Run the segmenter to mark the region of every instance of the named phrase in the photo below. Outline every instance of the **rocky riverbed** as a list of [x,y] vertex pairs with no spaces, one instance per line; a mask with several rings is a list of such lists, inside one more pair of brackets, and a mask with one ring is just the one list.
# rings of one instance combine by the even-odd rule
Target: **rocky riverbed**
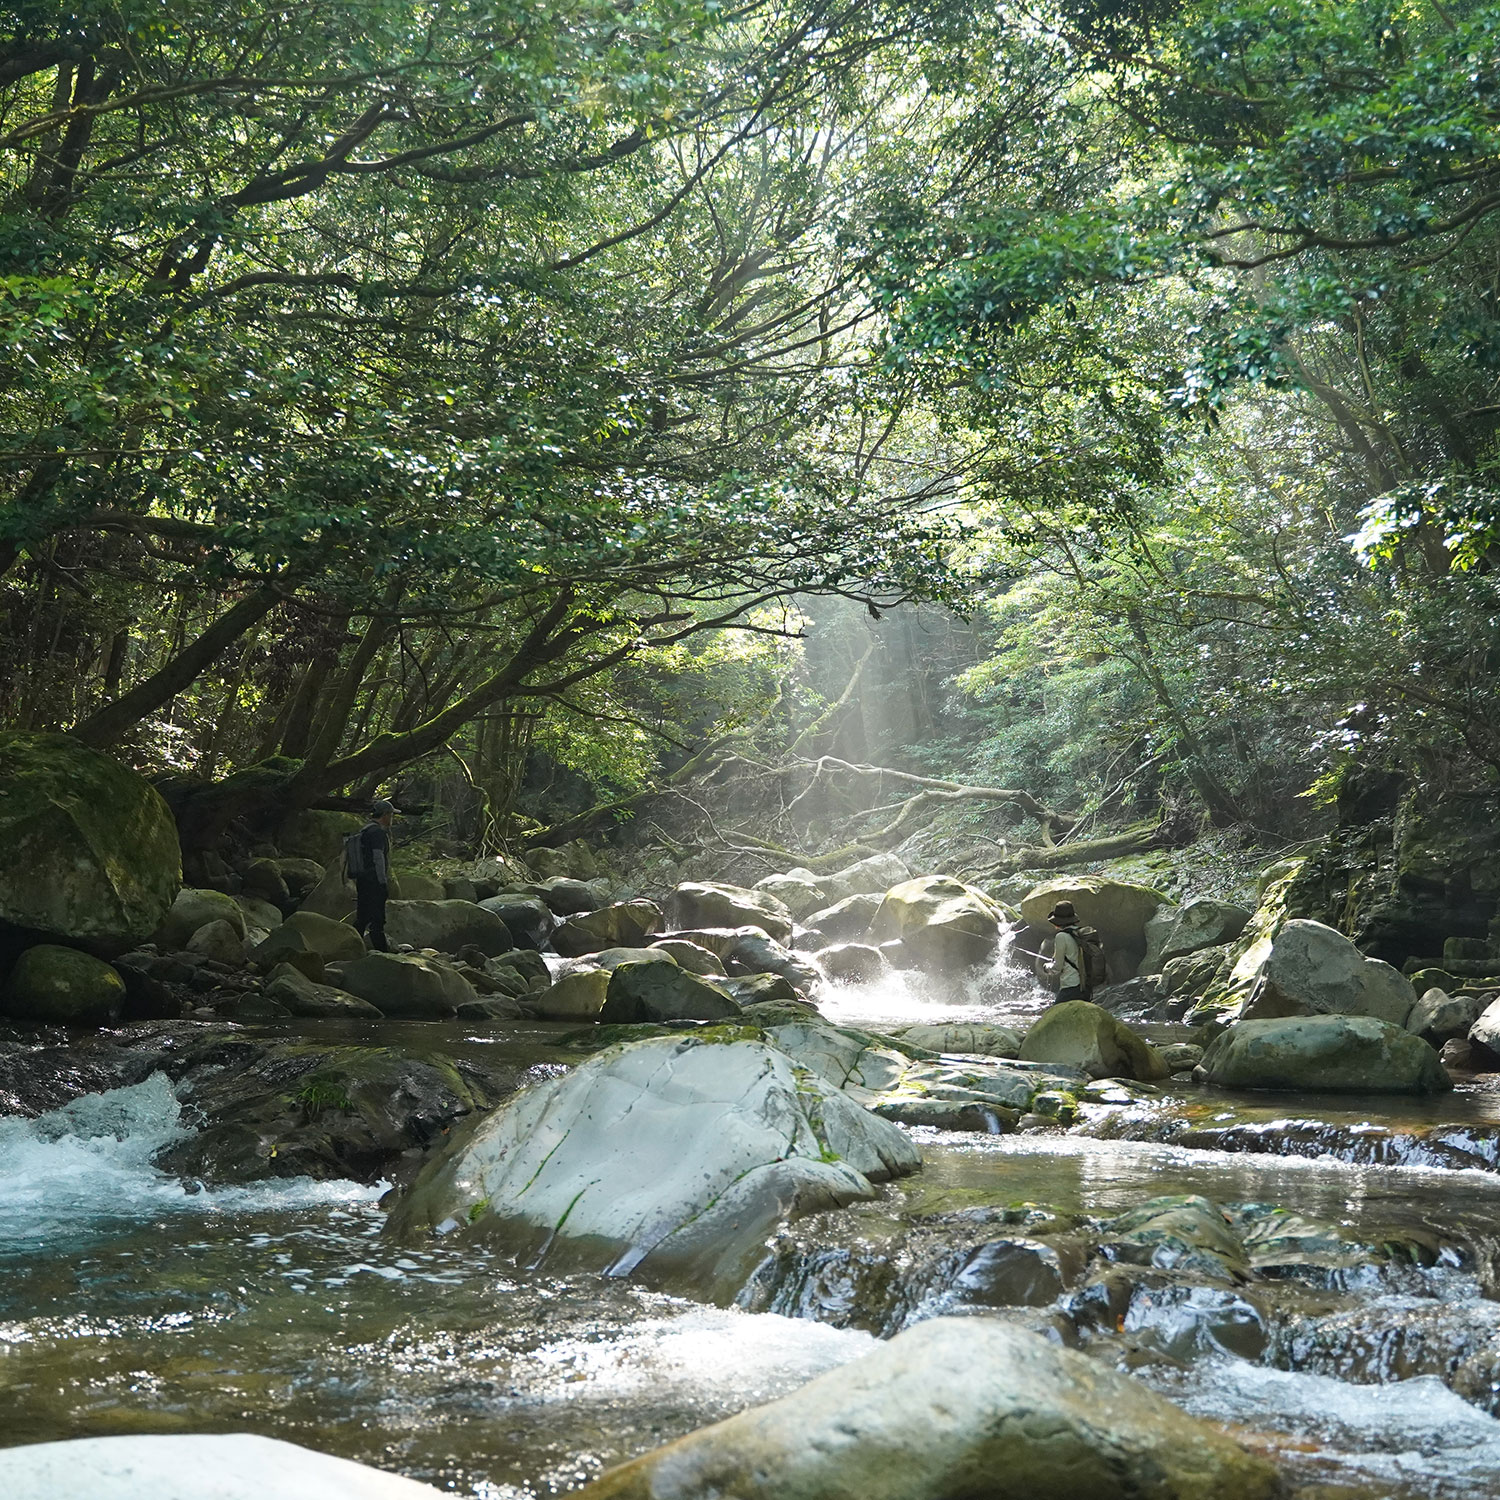
[[[594,1487],[593,1495],[846,1494],[899,1471],[894,1497],[938,1500],[970,1473],[986,1495],[1449,1496],[1500,1487],[1500,1324],[1494,1227],[1500,1193],[1500,1015],[1480,984],[1425,988],[1298,909],[1299,868],[1268,869],[1252,907],[1091,873],[991,892],[878,854],[820,871],[792,865],[749,886],[695,879],[641,892],[576,848],[460,867],[400,869],[390,955],[365,952],[335,860],[340,823],[305,817],[192,889],[129,871],[130,853],[156,861],[161,840],[138,839],[89,875],[60,796],[47,820],[62,897],[0,891],[10,945],[0,1028],[0,1379],[12,1420],[0,1475],[65,1461],[42,1445],[82,1438],[251,1431],[488,1499]],[[1025,958],[1055,900],[1070,899],[1107,944],[1111,982],[1089,1001],[1051,1005]],[[174,1449],[80,1448],[76,1462],[174,1465]]]

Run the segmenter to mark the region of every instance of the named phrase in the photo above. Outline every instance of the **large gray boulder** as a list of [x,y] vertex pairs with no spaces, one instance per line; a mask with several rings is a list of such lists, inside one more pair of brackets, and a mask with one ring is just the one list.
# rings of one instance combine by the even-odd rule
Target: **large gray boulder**
[[1169,1069],[1153,1047],[1107,1011],[1087,1001],[1070,1001],[1052,1005],[1028,1030],[1018,1051],[1021,1060],[1078,1068],[1093,1078],[1116,1077],[1147,1081],[1160,1080],[1169,1076]]
[[1110,980],[1117,983],[1135,976],[1147,950],[1146,925],[1162,906],[1171,904],[1168,897],[1153,888],[1100,876],[1070,876],[1053,879],[1032,889],[1022,898],[1020,913],[1032,931],[1025,944],[1035,952],[1038,942],[1054,933],[1047,919],[1048,912],[1060,901],[1071,901],[1082,924],[1096,928],[1105,946]]
[[684,969],[696,974],[722,977],[726,972],[722,959],[713,951],[694,942],[678,936],[655,939],[647,951],[658,950],[667,954]]
[[662,929],[663,919],[661,909],[649,900],[639,899],[605,906],[593,911],[569,917],[552,932],[551,941],[556,951],[566,957],[575,957],[614,947],[643,947]]
[[874,1182],[918,1169],[921,1157],[901,1129],[877,1118],[770,1046],[751,1041],[718,1041],[691,1034],[653,1038],[607,1049],[565,1075],[530,1084],[430,1162],[391,1215],[390,1229],[405,1234],[470,1227],[526,1257],[617,1275],[633,1274],[709,1296],[730,1297],[763,1254],[765,1237],[782,1221],[807,1212],[875,1197]]
[[778,898],[767,892],[711,882],[687,882],[676,887],[669,899],[667,909],[673,929],[755,926],[778,942],[789,942],[794,926],[792,914]]
[[821,978],[821,972],[804,957],[797,955],[755,926],[744,926],[726,954],[726,967],[730,974],[779,974],[799,989],[810,990]]
[[1172,960],[1231,943],[1240,936],[1253,914],[1246,907],[1207,898],[1196,898],[1181,905],[1159,907],[1144,927],[1148,948],[1138,971],[1143,974],[1157,974]]
[[619,1466],[578,1492],[578,1500],[977,1500],[1273,1500],[1284,1492],[1274,1466],[1242,1448],[1219,1428],[1192,1418],[1127,1374],[994,1317],[929,1319],[770,1405],[750,1409]]
[[824,975],[833,982],[848,984],[862,984],[876,982],[889,972],[889,965],[885,955],[877,947],[858,943],[840,943],[818,951],[818,963]]
[[444,1493],[408,1478],[278,1440],[244,1433],[109,1436],[21,1446],[0,1450],[0,1486],[12,1500],[62,1500],[69,1495],[103,1500],[324,1500],[435,1500]]
[[497,956],[516,947],[509,930],[501,917],[479,905],[462,900],[401,900],[388,902],[385,928],[387,940],[393,944],[407,944],[417,949],[430,948],[446,954],[456,954],[464,947],[472,945],[488,956]]
[[516,945],[539,951],[545,944],[554,924],[552,912],[541,897],[518,894],[501,894],[479,901],[478,906],[502,919]]
[[0,1011],[11,1018],[30,1022],[80,1026],[101,1026],[113,1023],[119,1016],[126,997],[126,985],[114,967],[85,952],[59,945],[39,944],[23,951],[0,994]]
[[376,951],[354,961],[329,966],[329,972],[342,989],[367,1001],[387,1017],[418,1019],[444,1019],[455,1015],[459,1006],[479,999],[473,987],[450,965],[419,955],[386,953]]
[[738,1018],[741,1007],[723,990],[670,961],[623,963],[614,968],[607,985],[605,1003],[598,1016],[601,1024],[668,1023],[683,1021],[711,1022]]
[[771,875],[756,882],[752,890],[766,894],[781,902],[796,921],[801,921],[811,913],[828,905],[832,897],[829,887],[810,871],[798,868],[783,874]]
[[146,780],[116,761],[60,734],[2,733],[0,739],[0,881],[0,927],[117,954],[149,937],[164,920],[181,882],[181,859],[175,824],[164,799]]
[[910,879],[912,873],[899,857],[888,853],[872,855],[825,878],[825,882],[841,899],[850,895],[882,895],[893,887]]
[[246,955],[244,939],[228,921],[216,920],[198,928],[189,939],[186,945],[187,952],[198,957],[207,958],[230,967],[238,967],[244,964]]
[[[1422,994],[1406,1021],[1405,1030],[1421,1037],[1439,1051],[1446,1041],[1456,1038],[1469,1037],[1472,1029],[1480,1018],[1483,1008],[1478,996],[1466,995],[1453,996],[1434,986]],[[1500,1011],[1494,1020],[1500,1023]]]
[[1469,1041],[1491,1054],[1500,1056],[1500,1000],[1497,1000],[1484,1009],[1474,1020],[1467,1035]]
[[875,944],[897,939],[918,967],[937,972],[954,972],[989,960],[999,939],[999,914],[993,903],[980,891],[948,876],[927,876],[901,883],[888,891],[869,928],[869,940]]
[[1202,1081],[1230,1088],[1337,1093],[1431,1094],[1453,1087],[1432,1046],[1389,1022],[1369,1016],[1319,1015],[1238,1022],[1211,1042],[1194,1074]]
[[1292,1016],[1339,1015],[1370,1016],[1403,1027],[1418,999],[1411,982],[1386,962],[1365,957],[1348,939],[1323,923],[1302,919],[1287,920],[1272,940],[1250,994],[1240,1013],[1243,1020],[1261,1020]]
[[817,932],[826,943],[863,939],[884,899],[884,891],[877,893],[863,893],[855,894],[812,913],[806,919],[806,928]]

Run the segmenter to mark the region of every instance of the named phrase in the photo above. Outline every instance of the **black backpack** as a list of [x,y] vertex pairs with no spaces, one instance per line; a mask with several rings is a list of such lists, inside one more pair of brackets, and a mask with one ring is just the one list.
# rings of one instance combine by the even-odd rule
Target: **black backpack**
[[343,844],[343,874],[345,879],[353,880],[370,873],[367,848],[363,840],[363,830],[346,835]]
[[1103,987],[1108,981],[1106,955],[1102,939],[1097,929],[1085,925],[1073,928],[1073,934],[1079,943],[1081,958],[1083,995],[1087,998],[1097,988]]

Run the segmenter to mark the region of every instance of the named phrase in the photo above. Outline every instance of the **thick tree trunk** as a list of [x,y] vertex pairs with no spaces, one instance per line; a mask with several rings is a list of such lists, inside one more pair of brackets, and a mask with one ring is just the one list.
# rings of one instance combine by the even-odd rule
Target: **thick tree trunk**
[[149,715],[166,706],[179,693],[183,691],[222,654],[282,602],[283,595],[277,587],[268,583],[240,601],[150,676],[70,729],[72,736],[100,750],[111,746]]

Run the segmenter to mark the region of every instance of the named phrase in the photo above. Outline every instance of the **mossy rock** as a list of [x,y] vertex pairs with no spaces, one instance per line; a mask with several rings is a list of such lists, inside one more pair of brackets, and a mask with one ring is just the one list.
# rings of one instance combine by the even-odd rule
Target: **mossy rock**
[[201,928],[216,921],[226,921],[243,940],[247,930],[244,911],[233,897],[219,891],[190,888],[183,888],[177,895],[159,928],[153,933],[153,942],[163,951],[179,951],[185,949],[190,938]]
[[175,823],[162,796],[136,772],[62,734],[0,734],[0,842],[7,854],[0,868],[0,925],[106,952],[119,952],[149,937],[163,921],[181,884],[181,857]]
[[113,967],[85,952],[63,946],[43,944],[29,948],[19,958],[6,984],[3,996],[5,1013],[18,1020],[75,1026],[111,1025],[119,1016],[127,994],[124,982]]
[[274,842],[285,857],[313,861],[322,866],[338,862],[342,855],[343,840],[349,833],[359,831],[364,821],[354,813],[305,809],[288,814],[276,831]]

